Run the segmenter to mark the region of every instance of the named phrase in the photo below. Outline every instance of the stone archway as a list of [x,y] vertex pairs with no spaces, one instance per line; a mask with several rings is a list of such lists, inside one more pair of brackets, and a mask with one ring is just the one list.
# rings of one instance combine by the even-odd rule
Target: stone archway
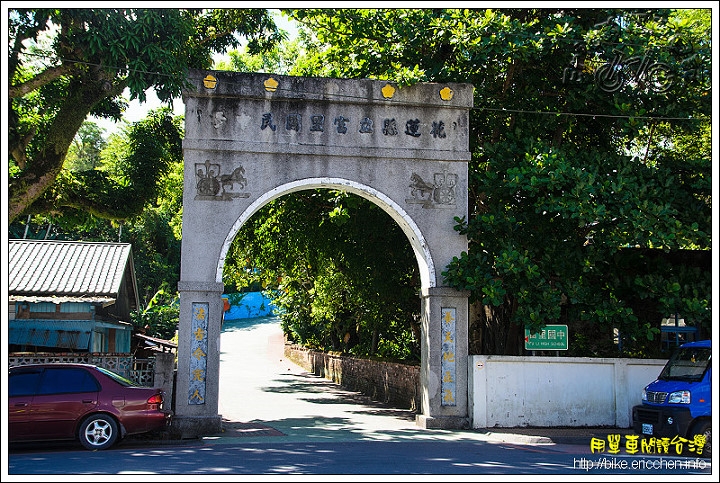
[[180,316],[174,428],[186,438],[221,430],[221,417],[218,413],[219,346],[222,311],[222,277],[225,255],[238,229],[262,206],[274,198],[299,190],[318,188],[340,189],[362,196],[379,205],[399,224],[412,245],[420,269],[422,290],[421,407],[416,423],[422,427],[461,428],[468,424],[467,352],[468,295],[442,285],[441,271],[467,247],[467,239],[454,231],[455,217],[467,217],[468,118],[474,94],[471,84],[423,84],[400,88],[386,81],[313,78],[196,70],[190,72],[189,79],[196,89],[184,91],[186,118],[182,256],[180,283]]

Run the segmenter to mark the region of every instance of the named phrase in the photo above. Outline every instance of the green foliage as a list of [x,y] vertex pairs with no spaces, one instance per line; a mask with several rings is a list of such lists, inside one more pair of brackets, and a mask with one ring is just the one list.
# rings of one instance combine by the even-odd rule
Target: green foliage
[[149,336],[169,340],[173,338],[178,327],[179,317],[179,300],[176,291],[170,291],[167,286],[162,286],[153,296],[146,305],[144,309],[132,313],[131,318],[135,329]]
[[289,74],[300,54],[300,41],[297,39],[291,42],[286,41],[277,45],[269,51],[259,54],[251,54],[247,45],[241,50],[232,50],[228,52],[229,60],[216,63],[215,69],[242,72],[262,72],[283,75]]
[[36,202],[36,208],[42,208],[42,212],[58,213],[68,208],[89,213],[96,217],[112,220],[126,220],[141,213],[146,204],[156,199],[160,189],[159,180],[167,174],[171,165],[182,161],[182,118],[173,118],[172,113],[168,108],[161,108],[148,114],[148,117],[134,124],[126,133],[128,139],[124,149],[104,158],[102,164],[93,169],[78,171],[64,170],[60,171],[53,189],[46,192],[44,196]]
[[283,328],[289,340],[319,349],[361,355],[381,355],[398,359],[413,360],[419,358],[419,344],[416,319],[419,312],[417,268],[413,253],[404,234],[379,207],[358,197],[335,191],[315,190],[290,194],[268,204],[256,213],[239,231],[226,258],[224,280],[225,286],[239,290],[253,283],[259,283],[265,288],[272,289],[273,303],[279,308]]
[[97,168],[101,163],[100,154],[106,143],[103,137],[104,129],[100,128],[97,124],[90,122],[84,122],[69,149],[65,161],[64,168],[73,171],[85,171]]
[[[119,120],[128,102],[121,97],[127,87],[131,99],[145,100],[145,91],[152,87],[161,101],[168,102],[180,96],[183,88],[191,88],[186,75],[188,68],[211,68],[213,61],[211,54],[240,46],[241,37],[246,37],[250,53],[256,54],[270,48],[283,38],[266,10],[262,9],[10,9],[9,14],[9,49],[8,72],[10,81],[9,150],[11,164],[9,222],[22,215],[48,212],[53,190],[67,191],[63,206],[73,206],[74,200],[85,189],[112,185],[95,171],[77,173],[72,177],[64,176],[56,188],[69,147],[89,114]],[[88,209],[98,216],[114,219],[125,216],[111,200],[100,197],[89,201],[82,209]],[[136,170],[126,170],[132,184],[143,182],[148,165]],[[158,159],[157,145],[138,147]],[[109,202],[108,210],[100,205]]]
[[[404,84],[420,81],[473,83],[476,105],[471,112],[470,217],[458,221],[457,232],[469,237],[470,251],[458,255],[443,273],[447,284],[471,292],[471,300],[485,307],[480,311],[485,331],[518,335],[510,342],[492,345],[489,333],[483,337],[482,353],[522,353],[522,327],[537,329],[547,323],[568,323],[570,331],[602,329],[610,345],[588,351],[623,348],[628,354],[643,353],[643,347],[655,347],[660,320],[676,310],[689,311],[685,319],[707,331],[710,327],[710,273],[705,266],[686,271],[670,256],[688,249],[708,251],[711,245],[710,126],[710,23],[709,10],[510,9],[395,9],[291,10],[287,13],[312,32],[303,63],[320,66],[323,76],[388,79]],[[641,256],[627,257],[628,248],[658,252],[663,263],[650,263]],[[614,328],[622,339],[612,343]]]

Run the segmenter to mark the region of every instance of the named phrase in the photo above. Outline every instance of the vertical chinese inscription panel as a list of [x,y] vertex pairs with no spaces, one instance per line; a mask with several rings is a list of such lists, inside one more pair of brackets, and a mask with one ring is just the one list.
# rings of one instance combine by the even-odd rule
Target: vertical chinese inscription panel
[[442,349],[441,371],[442,375],[441,390],[442,393],[441,406],[456,406],[456,363],[455,359],[456,347],[456,308],[442,308],[441,312]]
[[207,361],[208,341],[208,315],[209,303],[192,303],[192,339],[189,378],[188,405],[197,405],[205,403]]

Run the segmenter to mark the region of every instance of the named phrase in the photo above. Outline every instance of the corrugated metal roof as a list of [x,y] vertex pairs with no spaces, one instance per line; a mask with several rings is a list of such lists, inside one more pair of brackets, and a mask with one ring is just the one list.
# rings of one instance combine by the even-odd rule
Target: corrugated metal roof
[[108,298],[116,299],[120,290],[124,274],[131,256],[131,245],[124,243],[112,243],[46,240],[9,240],[9,296],[59,297]]

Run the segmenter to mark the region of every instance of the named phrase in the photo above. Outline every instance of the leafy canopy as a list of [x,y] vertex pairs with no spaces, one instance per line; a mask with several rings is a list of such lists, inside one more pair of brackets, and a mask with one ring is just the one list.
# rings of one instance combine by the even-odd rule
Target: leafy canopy
[[[446,284],[471,292],[471,300],[484,306],[472,330],[483,334],[475,351],[486,353],[521,353],[522,329],[539,330],[545,323],[561,323],[606,335],[595,339],[612,339],[613,329],[620,329],[627,354],[646,346],[659,330],[659,319],[679,311],[689,324],[710,328],[710,272],[701,265],[678,262],[671,254],[688,249],[707,251],[711,246],[710,123],[710,10],[653,9],[508,9],[307,9],[286,11],[309,31],[307,54],[297,65],[320,69],[323,76],[388,79],[402,85],[417,82],[469,82],[475,86],[475,106],[471,113],[470,218],[458,220],[457,231],[470,239],[470,251],[458,255],[444,273]],[[582,346],[592,355],[604,349],[590,344]]]
[[[96,189],[114,189],[114,182],[100,172],[57,185],[70,145],[89,114],[118,120],[128,103],[121,95],[127,87],[131,99],[145,100],[146,89],[153,88],[161,101],[170,102],[189,87],[186,74],[188,68],[211,68],[213,52],[224,52],[239,45],[242,36],[247,37],[249,50],[255,54],[271,47],[283,37],[265,9],[10,9],[9,14],[9,93],[10,107],[8,140],[10,157],[9,222],[21,215],[46,211],[52,203],[61,206],[70,199]],[[124,214],[111,205],[107,211],[99,207],[96,200],[88,200],[94,210],[115,217],[136,215],[137,204],[130,205]],[[141,168],[130,174],[143,177],[147,171]],[[77,188],[67,193],[62,191],[69,186]]]
[[324,190],[308,190],[284,196],[265,205],[238,232],[227,255],[223,281],[228,289],[240,290],[256,284],[270,291],[289,340],[315,348],[361,355],[380,355],[397,359],[414,360],[419,357],[419,340],[416,333],[419,308],[417,266],[407,238],[396,224],[387,222],[390,217],[377,206],[362,198],[338,191]]

